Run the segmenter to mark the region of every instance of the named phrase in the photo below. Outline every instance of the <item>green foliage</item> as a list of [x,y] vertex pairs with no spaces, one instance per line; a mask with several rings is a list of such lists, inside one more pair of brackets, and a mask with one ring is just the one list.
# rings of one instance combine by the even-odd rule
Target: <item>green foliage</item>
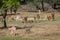
[[5,5],[9,8],[16,8],[21,5],[20,4],[17,0],[16,0],[8,0],[7,4]]
[[5,7],[10,8],[18,8],[16,7],[20,6],[20,4],[18,0],[0,0],[1,3],[3,3],[1,7],[0,5],[0,9],[7,8]]
[[8,7],[6,5],[8,1],[9,0],[2,0],[3,6],[2,4],[1,9],[6,8],[4,7]]

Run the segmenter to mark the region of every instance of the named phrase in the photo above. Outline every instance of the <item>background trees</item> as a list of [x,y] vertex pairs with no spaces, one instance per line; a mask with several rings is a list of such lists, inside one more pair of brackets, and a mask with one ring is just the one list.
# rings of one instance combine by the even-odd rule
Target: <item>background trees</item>
[[40,8],[39,4],[41,4],[42,8],[42,11],[44,11],[44,7],[45,3],[46,3],[53,7],[54,8],[56,4],[60,3],[60,0],[24,0],[29,4],[30,3],[32,5],[36,6],[37,9],[41,9]]

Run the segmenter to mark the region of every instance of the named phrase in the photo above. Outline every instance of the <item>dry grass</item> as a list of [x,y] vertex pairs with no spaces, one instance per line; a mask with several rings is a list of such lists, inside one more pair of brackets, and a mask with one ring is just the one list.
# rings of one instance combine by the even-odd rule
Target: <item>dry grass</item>
[[[33,28],[31,28],[31,33],[27,33],[25,32],[25,29],[20,29],[15,32],[19,34],[17,35],[18,37],[23,37],[23,38],[32,38],[33,40],[60,40],[60,21],[54,21],[54,22],[45,22],[45,23],[33,23],[34,26],[33,26]],[[0,30],[0,36],[9,36],[9,35],[6,35],[9,34],[9,30],[7,29]],[[10,36],[11,36],[11,35]]]
[[[60,19],[60,14],[58,12],[55,16],[57,17],[55,19],[58,21],[49,21],[37,23],[31,23],[34,25],[31,29],[31,33],[27,33],[26,34],[25,29],[20,29],[15,32],[19,34],[17,36],[25,38],[32,38],[34,40],[60,40],[60,21],[59,17]],[[7,36],[5,35],[9,36],[9,30],[7,29],[2,29],[4,30],[0,30],[0,36]],[[23,13],[24,16],[26,16],[26,15],[30,17],[32,17],[38,13],[37,11],[37,13],[33,12],[35,13],[29,12],[31,13],[27,12],[29,13],[24,12],[20,12]],[[22,23],[18,23],[18,24],[15,22],[16,24],[17,26],[19,24],[20,28],[21,27],[25,24]],[[46,14],[41,14],[42,18],[43,17],[47,14],[45,13]],[[7,25],[9,25],[12,23],[9,24]],[[48,13],[47,15],[49,15]],[[11,24],[14,24],[15,25],[14,23]]]

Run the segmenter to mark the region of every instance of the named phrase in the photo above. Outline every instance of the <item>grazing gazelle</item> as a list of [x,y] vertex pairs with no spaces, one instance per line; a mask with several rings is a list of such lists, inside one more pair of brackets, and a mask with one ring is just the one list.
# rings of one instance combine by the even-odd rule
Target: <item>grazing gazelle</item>
[[51,16],[49,15],[48,14],[47,19],[50,21],[51,20]]
[[14,26],[10,26],[12,27],[8,28],[10,31],[10,35],[15,35],[16,29],[16,27]]

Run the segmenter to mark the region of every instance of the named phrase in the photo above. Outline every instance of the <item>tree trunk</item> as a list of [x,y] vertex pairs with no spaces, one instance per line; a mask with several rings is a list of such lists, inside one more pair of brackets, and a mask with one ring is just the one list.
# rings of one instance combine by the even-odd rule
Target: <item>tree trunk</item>
[[4,28],[7,28],[6,19],[7,18],[3,18],[4,26]]
[[56,8],[56,4],[54,2],[53,7],[55,10]]
[[42,11],[44,11],[44,4],[43,1],[45,0],[42,0]]
[[5,9],[4,12],[3,17],[4,27],[2,28],[7,28],[6,19],[7,13],[7,9]]

